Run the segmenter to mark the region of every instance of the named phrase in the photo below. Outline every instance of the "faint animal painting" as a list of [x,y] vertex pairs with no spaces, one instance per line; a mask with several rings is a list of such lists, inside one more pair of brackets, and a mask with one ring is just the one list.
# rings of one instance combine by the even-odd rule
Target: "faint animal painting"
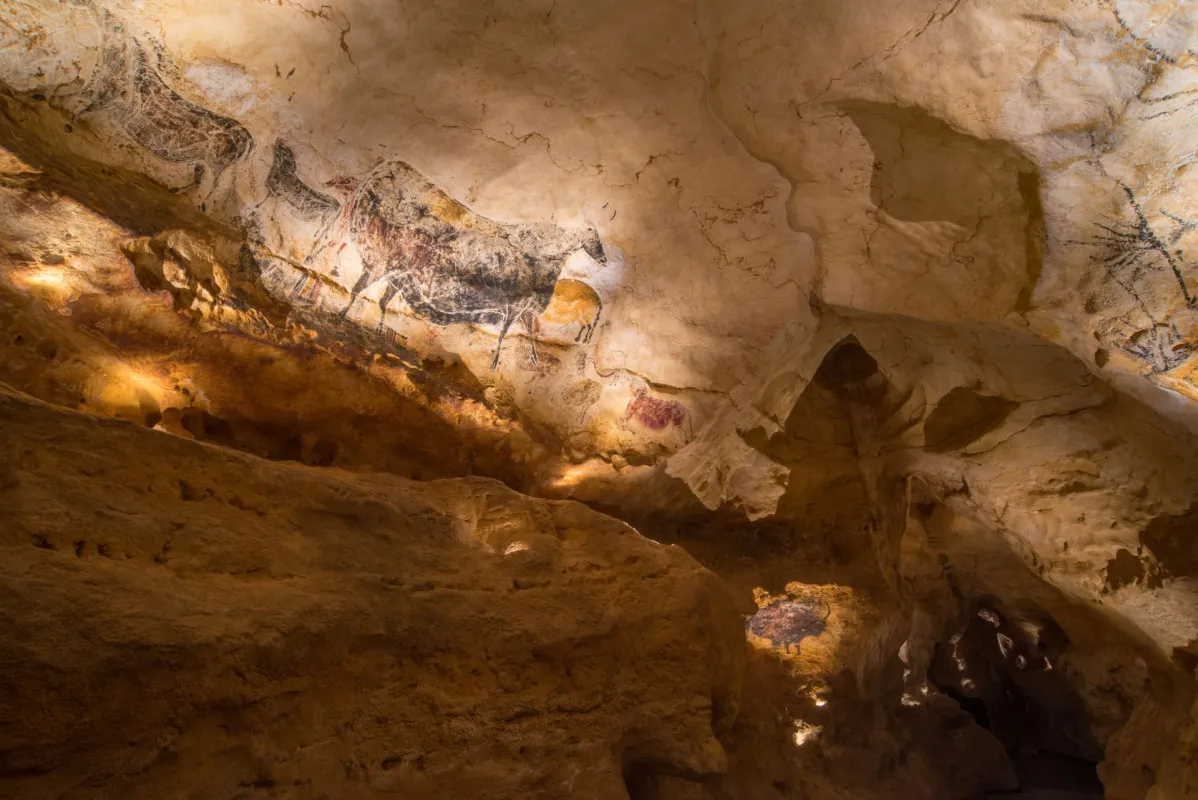
[[[320,224],[314,240],[317,245],[324,240],[329,230],[337,221],[342,206],[338,200],[311,187],[298,176],[296,159],[293,150],[281,139],[277,139],[274,145],[272,165],[266,179],[267,198],[276,197],[288,206],[299,219]],[[315,251],[309,255],[309,260],[315,255]]]
[[1149,327],[1134,333],[1128,337],[1123,347],[1125,351],[1138,357],[1158,373],[1167,372],[1185,363],[1194,352],[1194,345],[1183,337],[1175,324],[1155,323]]
[[383,283],[379,325],[383,328],[387,305],[399,294],[413,314],[440,326],[457,322],[498,325],[499,335],[491,367],[499,365],[504,339],[513,323],[522,319],[531,336],[536,316],[547,309],[565,261],[580,248],[602,263],[606,259],[596,230],[567,230],[553,224],[500,223],[478,215],[458,203],[404,161],[385,162],[362,179],[342,178],[329,183],[345,194],[340,221],[361,256],[362,271],[351,290],[351,299],[341,315],[347,316],[360,295],[376,284]]
[[224,172],[251,152],[255,140],[238,121],[211,111],[186,99],[167,85],[143,45],[106,11],[100,11],[105,29],[105,42],[97,70],[86,90],[91,100],[80,115],[110,110],[114,121],[134,141],[165,162],[189,165],[193,176],[189,184],[171,189],[176,192],[200,187],[206,171],[212,175],[208,194],[215,190]]
[[1138,358],[1157,374],[1170,371],[1184,364],[1195,351],[1194,343],[1181,334],[1177,326],[1153,299],[1146,277],[1167,271],[1176,283],[1178,293],[1187,310],[1198,308],[1198,297],[1190,287],[1194,268],[1181,245],[1188,235],[1198,229],[1198,223],[1162,209],[1155,223],[1151,221],[1139,198],[1129,187],[1123,186],[1123,191],[1134,218],[1132,222],[1120,221],[1096,225],[1101,231],[1092,242],[1100,248],[1095,260],[1104,267],[1107,276],[1123,288],[1135,303],[1135,312],[1110,321],[1100,327],[1102,333],[1115,339],[1124,351]]
[[1198,223],[1161,209],[1161,215],[1171,229],[1161,234],[1151,223],[1140,201],[1129,187],[1123,186],[1123,191],[1136,219],[1131,223],[1097,224],[1102,232],[1095,241],[1103,248],[1099,260],[1105,265],[1110,275],[1126,285],[1132,285],[1145,274],[1168,268],[1177,282],[1179,291],[1187,307],[1192,308],[1198,307],[1198,297],[1190,290],[1187,280],[1185,254],[1178,246],[1186,235],[1198,228]]
[[599,319],[603,306],[598,294],[587,284],[578,280],[567,278],[558,280],[549,303],[540,318],[552,324],[564,325],[579,324],[579,329],[574,341],[589,343]]

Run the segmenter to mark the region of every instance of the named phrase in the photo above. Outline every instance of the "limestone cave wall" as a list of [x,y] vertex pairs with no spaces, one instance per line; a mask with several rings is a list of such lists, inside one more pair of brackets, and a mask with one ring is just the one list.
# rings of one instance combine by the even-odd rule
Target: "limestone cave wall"
[[1197,5],[1193,0],[575,1],[250,0],[0,0],[0,616],[0,793],[17,797],[321,797],[976,798],[1001,793],[1161,800],[1198,796],[1198,371]]

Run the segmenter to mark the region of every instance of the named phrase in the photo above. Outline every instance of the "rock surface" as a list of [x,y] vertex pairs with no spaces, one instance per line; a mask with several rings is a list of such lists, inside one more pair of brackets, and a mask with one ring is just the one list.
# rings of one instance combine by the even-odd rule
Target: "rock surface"
[[0,494],[3,724],[0,728],[0,793],[10,798],[191,797],[625,797],[623,771],[640,768],[701,777],[724,770],[725,756],[712,731],[734,718],[741,654],[740,629],[719,581],[679,549],[650,542],[625,525],[571,502],[531,500],[483,478],[424,483],[272,463],[132,426],[54,409],[6,389],[0,396]]
[[[517,0],[501,4],[267,0],[8,0],[0,19],[0,379],[45,401],[271,459],[346,470],[336,480],[376,485],[376,471],[421,480],[490,476],[525,494],[582,500],[685,548],[724,580],[748,625],[750,683],[762,689],[724,736],[729,773],[697,785],[695,766],[664,771],[622,763],[634,797],[950,796],[1009,789],[1020,748],[1101,765],[1109,798],[1194,797],[1193,677],[1198,657],[1198,188],[1198,4],[1195,0],[603,1]],[[827,630],[789,641],[811,593],[832,598]],[[481,483],[411,485],[422,493],[474,497]],[[947,765],[935,752],[975,754]]]
[[[793,468],[746,447],[741,436],[757,428],[774,434],[846,323],[851,331],[879,316],[900,315],[942,327],[931,353],[950,358],[981,328],[1011,351],[1055,342],[1118,387],[1193,429],[1194,304],[1190,162],[1195,26],[1191,3],[909,0],[874,11],[814,1],[782,11],[770,0],[737,5],[671,2],[594,9],[529,0],[486,11],[458,3],[383,15],[367,1],[324,6],[242,0],[220,6],[161,0],[124,7],[60,0],[7,5],[0,49],[5,144],[72,193],[161,237],[199,236],[211,256],[185,259],[149,283],[199,315],[248,305],[301,317],[333,346],[366,336],[368,352],[461,366],[458,377],[490,391],[480,415],[513,408],[524,436],[550,431],[552,457],[535,481],[548,490],[604,477],[628,484],[650,463],[684,480],[706,506],[731,503],[758,517],[774,512]],[[528,441],[508,448],[527,460],[542,456]],[[920,335],[916,323],[889,319],[902,336]],[[139,186],[111,198],[113,183]]]

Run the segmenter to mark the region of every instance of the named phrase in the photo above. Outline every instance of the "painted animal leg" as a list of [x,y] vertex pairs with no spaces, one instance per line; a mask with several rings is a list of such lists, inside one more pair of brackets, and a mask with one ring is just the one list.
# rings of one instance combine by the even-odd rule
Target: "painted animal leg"
[[390,302],[398,293],[399,289],[395,284],[395,278],[388,278],[386,282],[386,286],[379,302],[380,312],[380,317],[378,325],[378,330],[381,334],[385,331],[385,327],[387,308]]
[[584,342],[589,343],[594,332],[602,312],[602,306],[601,304],[587,329],[587,333]]
[[311,263],[325,248],[326,237],[338,219],[335,213],[324,223],[316,235],[313,244],[313,250],[304,260],[305,265]]
[[531,354],[531,360],[534,365],[539,364],[536,348],[536,319],[531,310],[525,310],[521,316],[525,325],[529,339]]
[[373,270],[366,266],[351,290],[351,297],[346,307],[339,312],[339,317],[346,318],[360,294],[372,281],[372,276]]
[[226,169],[226,165],[218,163],[216,167],[212,171],[212,183],[208,190],[203,197],[203,202],[205,203],[212,198]]
[[502,346],[505,337],[513,321],[513,316],[509,310],[505,310],[502,324],[497,345],[492,363],[492,370],[496,370],[500,362]]
[[204,174],[205,168],[203,164],[198,163],[193,166],[193,177],[191,182],[183,186],[170,188],[170,193],[179,193],[187,191],[200,186]]

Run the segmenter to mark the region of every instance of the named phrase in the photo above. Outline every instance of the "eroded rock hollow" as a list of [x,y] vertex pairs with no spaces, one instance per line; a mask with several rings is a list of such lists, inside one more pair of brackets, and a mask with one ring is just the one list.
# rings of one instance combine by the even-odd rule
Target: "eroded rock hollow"
[[556,1],[0,0],[0,796],[18,798],[598,798],[660,800],[1087,798],[1170,800],[1198,797],[1198,178],[1198,4],[1190,0],[741,0]]

